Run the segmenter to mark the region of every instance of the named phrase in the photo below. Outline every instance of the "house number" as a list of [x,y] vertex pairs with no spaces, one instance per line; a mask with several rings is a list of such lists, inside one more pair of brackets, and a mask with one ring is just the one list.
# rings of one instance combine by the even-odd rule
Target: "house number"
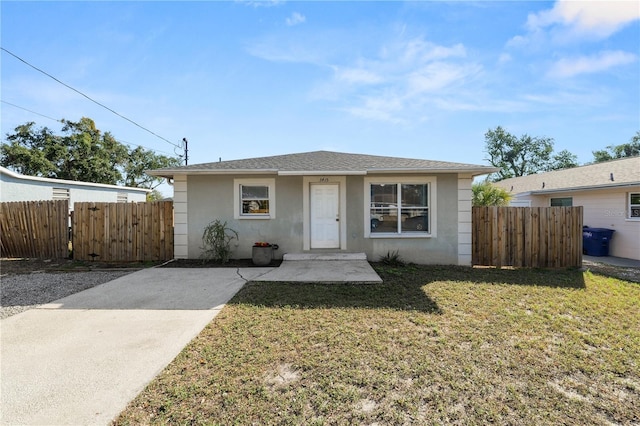
[[321,183],[327,183],[329,182],[329,178],[327,177],[321,177],[320,180]]

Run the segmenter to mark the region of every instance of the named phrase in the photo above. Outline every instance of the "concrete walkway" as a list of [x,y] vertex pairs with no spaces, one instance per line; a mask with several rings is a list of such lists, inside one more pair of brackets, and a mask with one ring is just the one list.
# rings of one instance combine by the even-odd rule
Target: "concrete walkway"
[[279,268],[275,268],[271,271],[254,279],[254,281],[275,281],[304,282],[309,283],[316,282],[329,283],[342,282],[365,283],[379,283],[383,281],[367,261],[366,255],[362,253],[328,253],[324,254],[284,254],[282,263]]
[[4,425],[42,424],[47,425],[108,425],[144,387],[175,358],[185,345],[201,332],[229,300],[246,282],[267,272],[273,268],[218,269],[154,268],[139,271],[48,304],[5,319],[0,322],[1,391],[0,400],[0,423]]

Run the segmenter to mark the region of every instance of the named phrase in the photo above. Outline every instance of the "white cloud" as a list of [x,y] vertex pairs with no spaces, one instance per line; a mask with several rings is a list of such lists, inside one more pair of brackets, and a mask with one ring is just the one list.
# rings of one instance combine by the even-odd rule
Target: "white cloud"
[[297,12],[293,12],[291,16],[287,18],[286,19],[286,25],[289,26],[294,26],[305,22],[307,18],[303,15]]
[[640,19],[640,8],[636,0],[590,1],[558,0],[552,9],[529,15],[527,23],[528,29],[532,32],[557,24],[567,27],[577,35],[590,35],[602,38],[606,38],[631,22]]
[[602,72],[614,67],[628,64],[637,61],[637,55],[621,51],[605,51],[596,55],[571,58],[564,58],[556,62],[549,71],[548,75],[552,77],[566,78],[581,74]]
[[234,0],[238,3],[241,3],[255,8],[262,7],[270,7],[279,6],[285,3],[285,1],[283,0]]
[[341,81],[352,84],[378,84],[384,80],[382,76],[377,73],[373,71],[361,68],[345,68],[335,67],[335,80]]

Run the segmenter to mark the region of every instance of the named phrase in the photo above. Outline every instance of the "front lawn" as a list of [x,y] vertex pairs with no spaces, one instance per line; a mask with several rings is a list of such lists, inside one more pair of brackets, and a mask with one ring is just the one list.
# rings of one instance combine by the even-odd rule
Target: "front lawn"
[[415,266],[397,267],[374,265],[385,282],[379,285],[260,283],[247,284],[208,327],[123,412],[115,424],[437,424],[635,424],[640,420],[640,285],[576,270],[505,270]]

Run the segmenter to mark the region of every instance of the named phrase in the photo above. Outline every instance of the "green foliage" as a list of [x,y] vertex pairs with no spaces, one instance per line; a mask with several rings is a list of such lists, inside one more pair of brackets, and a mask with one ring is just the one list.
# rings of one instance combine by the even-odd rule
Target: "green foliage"
[[379,262],[385,265],[390,266],[404,266],[405,264],[400,255],[398,250],[394,250],[396,251],[388,251],[386,255],[380,257]]
[[640,156],[640,130],[630,139],[629,143],[618,145],[613,145],[607,146],[605,150],[592,151],[596,163],[622,158]]
[[6,136],[7,143],[0,146],[0,164],[25,175],[99,183],[149,188],[155,188],[162,182],[162,178],[147,176],[144,170],[179,165],[179,159],[159,155],[139,147],[131,149],[119,142],[108,132],[103,133],[97,129],[93,120],[83,117],[77,122],[62,119],[62,134],[58,135],[46,127],[36,128],[33,121],[15,128],[14,133]]
[[491,165],[500,169],[493,178],[494,181],[523,176],[540,172],[578,166],[577,157],[565,149],[554,156],[553,151],[554,139],[545,137],[532,137],[526,134],[518,138],[499,126],[492,130],[488,130],[485,135],[486,151],[489,156],[488,160]]
[[147,193],[146,197],[146,201],[150,202],[151,201],[159,201],[164,199],[164,197],[161,192],[154,188],[151,192]]
[[473,206],[507,206],[512,196],[504,189],[493,185],[488,181],[484,181],[480,183],[474,183],[472,186],[472,195],[473,193],[472,202]]
[[231,243],[233,239],[238,239],[238,232],[226,226],[228,224],[217,219],[207,225],[204,230],[202,238],[203,246],[201,248],[203,251],[201,257],[203,261],[212,260],[222,263],[226,263],[230,260],[232,253]]

